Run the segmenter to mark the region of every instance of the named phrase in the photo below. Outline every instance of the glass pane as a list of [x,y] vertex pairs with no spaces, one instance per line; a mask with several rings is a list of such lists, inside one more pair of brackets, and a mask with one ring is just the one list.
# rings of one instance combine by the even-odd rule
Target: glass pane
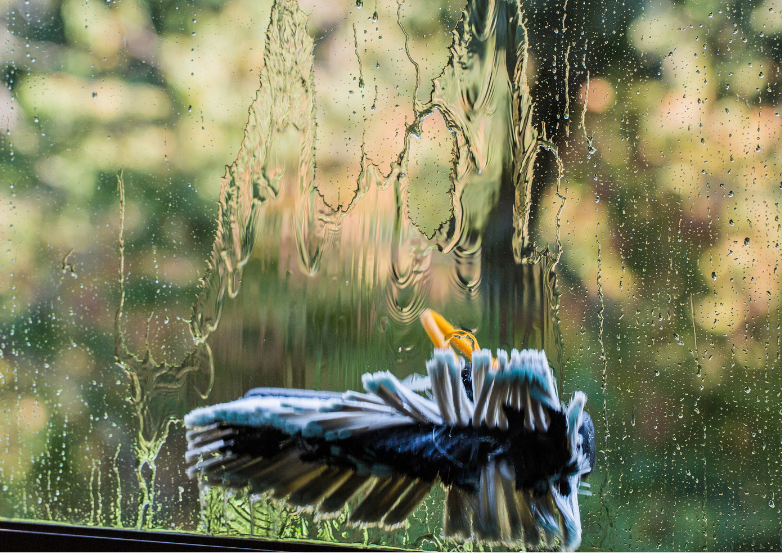
[[[513,0],[415,3],[293,0],[180,2],[11,0],[2,11],[4,86],[0,91],[0,241],[0,404],[6,422],[0,430],[0,517],[82,525],[443,550],[542,546],[601,549],[779,549],[780,365],[780,144],[779,45],[782,6],[777,2],[538,2]],[[444,462],[421,468],[438,474],[409,517],[396,526],[353,524],[379,473],[329,519],[293,503],[278,480],[271,491],[204,482],[206,470],[191,471],[184,419],[192,410],[236,400],[255,387],[364,393],[366,373],[388,371],[406,386],[419,386],[410,375],[425,374],[435,346],[420,318],[439,312],[463,334],[445,336],[469,349],[544,351],[557,401],[541,408],[539,421],[564,420],[576,392],[584,391],[596,434],[596,469],[568,495],[555,474],[537,494],[553,504],[554,527],[545,528],[541,502],[525,523],[488,515],[501,528],[538,528],[534,537],[500,529],[497,540],[476,517],[461,536],[443,522],[455,483],[444,482]],[[556,504],[554,491],[578,499],[574,518]],[[498,468],[496,479],[533,492]],[[390,512],[405,496],[386,488]],[[488,487],[489,505],[511,495]],[[547,446],[526,455],[537,461],[553,454]],[[488,421],[472,438],[489,441]],[[534,393],[521,412],[531,417]],[[566,523],[580,520],[580,537]]]

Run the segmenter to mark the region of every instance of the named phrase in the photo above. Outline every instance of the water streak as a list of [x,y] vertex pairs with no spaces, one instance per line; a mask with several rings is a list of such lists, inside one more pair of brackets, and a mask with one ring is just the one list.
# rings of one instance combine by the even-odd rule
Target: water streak
[[[420,69],[411,52],[399,3],[396,22],[405,39],[405,54],[416,75],[412,99],[413,121],[405,124],[401,147],[386,173],[369,157],[366,129],[362,132],[361,153],[355,181],[319,179],[316,173],[315,74],[314,42],[306,30],[307,16],[294,0],[276,0],[271,11],[259,88],[250,108],[241,149],[221,180],[215,238],[189,323],[189,352],[179,364],[156,363],[148,347],[140,357],[128,351],[124,336],[124,185],[120,174],[119,301],[115,319],[115,357],[131,384],[130,400],[137,425],[136,470],[140,492],[136,527],[150,526],[155,492],[156,459],[172,422],[179,419],[188,400],[209,397],[216,374],[210,337],[217,333],[228,299],[238,296],[250,259],[262,260],[253,270],[253,284],[287,307],[282,314],[269,314],[258,324],[257,352],[244,357],[243,330],[221,338],[220,347],[231,351],[232,365],[258,364],[262,377],[286,386],[355,387],[345,376],[349,369],[376,365],[379,351],[389,350],[401,371],[419,370],[428,351],[416,320],[425,308],[446,306],[460,326],[490,337],[489,344],[504,347],[547,349],[562,371],[554,268],[561,252],[559,238],[555,257],[531,238],[530,217],[535,159],[541,147],[557,154],[556,147],[533,126],[534,106],[526,79],[528,38],[519,2],[470,0],[454,31],[449,61],[434,82],[428,102],[419,102]],[[414,214],[409,203],[411,179],[425,179],[426,175],[410,175],[409,164],[425,118],[438,112],[444,119],[452,146],[449,175],[451,208],[444,221],[430,220],[429,210]],[[256,532],[265,525],[254,501],[246,512],[245,499],[201,493],[203,531],[218,531],[216,516]],[[298,527],[273,530],[278,537],[305,537],[309,521],[291,518]],[[359,90],[365,87],[356,27],[353,23],[352,44],[358,66]],[[266,515],[272,526],[285,518],[274,507]],[[315,383],[301,381],[314,373]]]

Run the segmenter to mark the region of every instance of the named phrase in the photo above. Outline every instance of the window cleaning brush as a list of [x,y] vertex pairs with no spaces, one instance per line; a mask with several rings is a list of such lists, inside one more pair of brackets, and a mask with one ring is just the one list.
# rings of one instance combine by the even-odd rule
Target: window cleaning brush
[[594,426],[585,409],[586,395],[576,391],[567,406],[559,401],[555,382],[543,351],[529,350],[491,353],[480,348],[472,334],[456,330],[436,312],[427,309],[420,318],[436,349],[426,367],[428,374],[399,381],[390,371],[363,375],[364,392],[327,392],[273,388],[256,388],[237,401],[196,409],[185,417],[188,445],[186,457],[188,475],[210,485],[249,487],[252,493],[268,493],[295,506],[314,509],[323,516],[336,515],[356,494],[363,498],[349,515],[354,524],[394,527],[402,524],[438,481],[447,489],[443,528],[444,537],[509,545],[523,543],[526,548],[555,547],[571,550],[577,548],[582,537],[577,493],[589,494],[581,480],[594,469],[596,458]]

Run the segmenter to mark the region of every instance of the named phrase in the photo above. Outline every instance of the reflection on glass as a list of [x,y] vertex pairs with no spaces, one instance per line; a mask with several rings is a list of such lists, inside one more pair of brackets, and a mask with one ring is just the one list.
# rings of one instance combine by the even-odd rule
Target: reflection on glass
[[[772,0],[704,3],[469,1],[394,2],[228,1],[177,3],[12,0],[0,11],[5,88],[0,88],[0,364],[0,517],[92,525],[436,549],[479,547],[442,524],[447,506],[457,501],[447,488],[434,484],[399,528],[353,526],[359,496],[329,519],[244,488],[202,485],[187,478],[185,415],[195,409],[232,402],[254,387],[338,392],[364,389],[362,375],[387,371],[401,383],[425,367],[433,347],[418,321],[427,308],[442,313],[461,331],[477,337],[486,351],[544,351],[559,391],[556,406],[583,389],[595,424],[596,455],[590,495],[580,496],[581,549],[779,549],[780,365],[780,100],[780,6]],[[562,546],[576,543],[562,531]]]

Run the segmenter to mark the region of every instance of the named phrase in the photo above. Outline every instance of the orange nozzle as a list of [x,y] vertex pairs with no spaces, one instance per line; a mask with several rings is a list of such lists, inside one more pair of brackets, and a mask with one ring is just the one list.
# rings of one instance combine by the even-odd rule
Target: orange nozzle
[[[442,315],[430,309],[427,309],[422,313],[420,318],[422,325],[436,348],[444,349],[450,345],[467,357],[471,357],[473,350],[480,350],[477,341],[469,332],[455,329]],[[472,340],[474,347],[464,339],[461,337],[468,337]]]
[[421,323],[430,339],[436,348],[440,349],[444,349],[448,347],[448,343],[443,332],[437,322],[435,316],[441,319],[443,318],[441,316],[430,309],[427,309],[421,314],[420,319]]

